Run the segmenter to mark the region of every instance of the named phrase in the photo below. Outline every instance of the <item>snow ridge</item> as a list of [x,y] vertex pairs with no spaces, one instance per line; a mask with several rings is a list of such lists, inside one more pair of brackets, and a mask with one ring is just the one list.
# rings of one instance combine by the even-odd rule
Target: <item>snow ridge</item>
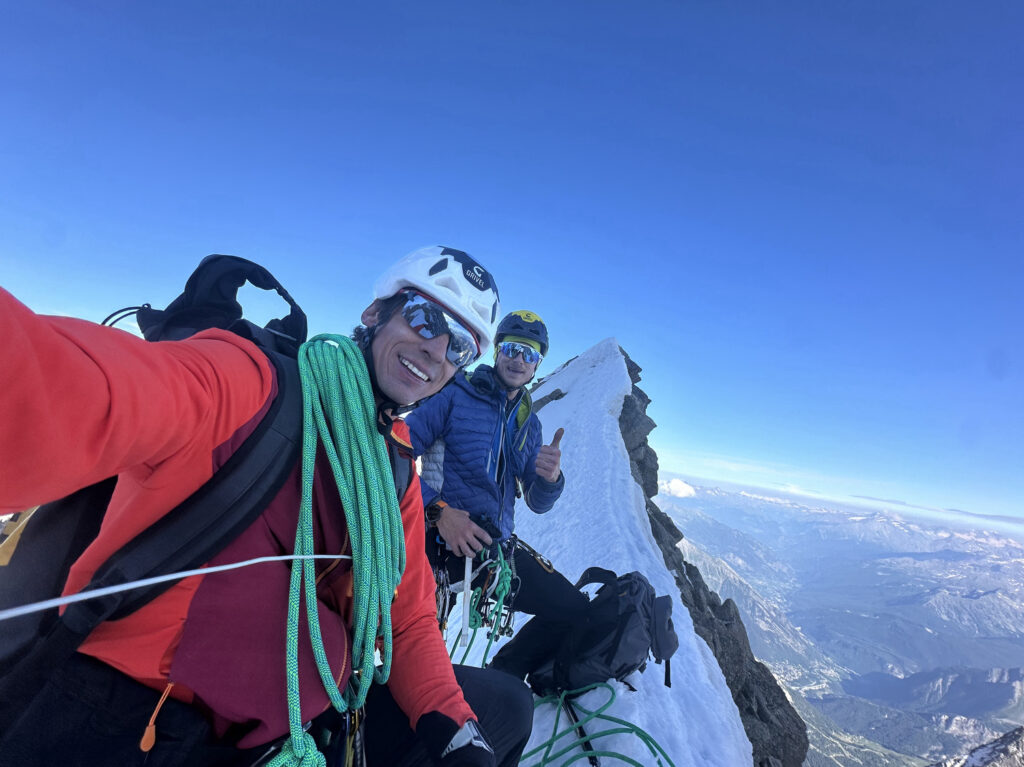
[[[752,751],[734,702],[716,660],[705,642],[694,633],[692,622],[650,530],[644,494],[632,476],[618,421],[624,400],[633,386],[616,339],[606,339],[547,376],[532,394],[535,403],[558,389],[565,396],[548,399],[539,412],[547,442],[559,426],[566,429],[561,445],[566,485],[561,497],[549,514],[535,516],[521,500],[516,507],[516,534],[546,556],[572,582],[588,567],[596,564],[620,573],[638,570],[648,577],[656,592],[673,597],[673,619],[681,645],[672,660],[672,688],[664,687],[662,667],[650,663],[647,671],[630,679],[637,692],[613,681],[617,699],[608,713],[636,724],[654,737],[677,767],[736,767],[752,764]],[[655,764],[645,746],[632,735],[612,735],[598,741],[597,746],[617,751],[643,764]],[[528,750],[548,739],[555,719],[552,706],[540,706],[535,715],[534,731]],[[606,696],[596,690],[580,700],[589,707],[598,706]],[[467,662],[479,661],[486,640],[477,640]],[[518,627],[528,616],[517,616]]]

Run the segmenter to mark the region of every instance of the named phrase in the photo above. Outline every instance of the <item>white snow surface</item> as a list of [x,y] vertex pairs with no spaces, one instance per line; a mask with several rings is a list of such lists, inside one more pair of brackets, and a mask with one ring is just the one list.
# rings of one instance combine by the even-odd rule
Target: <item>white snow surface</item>
[[[608,713],[641,727],[657,741],[676,767],[741,767],[752,764],[752,748],[719,667],[707,644],[694,633],[692,622],[651,533],[642,491],[633,478],[618,422],[623,400],[632,388],[624,360],[615,339],[606,339],[546,377],[532,395],[535,402],[558,388],[565,396],[547,403],[538,414],[544,426],[545,441],[549,443],[557,427],[566,428],[561,444],[565,489],[552,510],[544,515],[533,514],[520,499],[516,508],[516,534],[548,558],[573,583],[587,567],[598,565],[622,574],[636,569],[646,576],[658,594],[673,596],[673,620],[681,644],[672,659],[672,688],[664,687],[664,667],[650,662],[645,673],[634,673],[630,679],[637,692],[613,680],[617,698]],[[636,736],[619,734],[596,740],[595,747],[619,752],[646,766],[658,763]],[[538,707],[528,751],[551,736],[555,710],[550,704]],[[481,630],[466,662],[479,664],[487,641]],[[579,699],[589,709],[600,705],[607,696],[599,689]],[[449,618],[449,635],[453,639],[461,618],[461,602]],[[557,763],[588,764],[572,759],[580,753],[574,750]],[[530,617],[516,614],[517,628]],[[602,764],[621,764],[618,760],[602,758]],[[537,764],[537,757],[522,761],[523,765]],[[500,646],[503,640],[494,643],[489,658]]]

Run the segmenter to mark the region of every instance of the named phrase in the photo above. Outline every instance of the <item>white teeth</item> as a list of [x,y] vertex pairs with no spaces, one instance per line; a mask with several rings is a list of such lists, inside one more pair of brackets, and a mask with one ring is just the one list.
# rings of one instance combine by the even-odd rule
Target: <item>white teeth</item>
[[403,365],[418,377],[425,382],[429,381],[429,377],[408,360],[400,356],[400,360]]

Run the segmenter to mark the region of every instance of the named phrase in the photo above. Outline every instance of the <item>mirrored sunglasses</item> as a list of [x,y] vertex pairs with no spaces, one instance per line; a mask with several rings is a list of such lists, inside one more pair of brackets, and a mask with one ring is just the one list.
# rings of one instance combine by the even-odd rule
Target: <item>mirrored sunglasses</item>
[[543,358],[539,351],[527,345],[517,342],[501,342],[498,348],[502,354],[512,359],[519,355],[523,357],[524,362],[530,364],[535,363],[539,363]]
[[480,348],[473,333],[442,305],[420,293],[412,291],[406,291],[406,302],[400,311],[412,329],[425,339],[430,339],[447,334],[449,338],[446,354],[447,360],[457,367],[463,367],[470,364],[480,356]]

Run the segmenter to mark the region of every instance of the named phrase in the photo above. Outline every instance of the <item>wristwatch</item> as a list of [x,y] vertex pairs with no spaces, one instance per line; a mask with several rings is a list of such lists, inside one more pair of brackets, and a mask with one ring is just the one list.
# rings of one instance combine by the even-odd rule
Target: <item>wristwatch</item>
[[436,527],[438,521],[444,508],[445,508],[449,505],[443,501],[439,499],[429,504],[425,510],[426,523],[428,527]]

